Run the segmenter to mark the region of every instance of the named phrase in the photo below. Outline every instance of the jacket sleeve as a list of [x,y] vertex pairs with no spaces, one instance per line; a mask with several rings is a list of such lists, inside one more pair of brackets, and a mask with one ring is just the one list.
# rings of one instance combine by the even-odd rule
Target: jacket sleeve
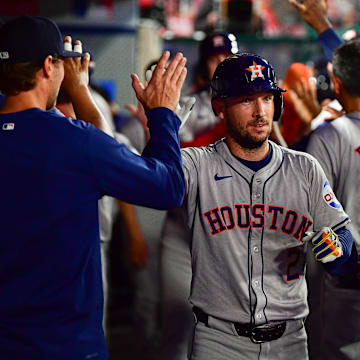
[[147,113],[151,137],[141,156],[134,154],[124,145],[93,127],[89,137],[88,152],[88,159],[91,169],[99,187],[103,193],[133,204],[160,209],[168,209],[180,206],[183,200],[185,189],[185,182],[180,151],[178,131],[180,125],[180,121],[175,113],[166,108],[156,108]]
[[318,40],[324,51],[329,62],[332,62],[332,58],[334,50],[339,46],[343,44],[344,42],[342,39],[336,32],[333,28],[329,28],[329,29],[325,31],[321,34],[319,35]]

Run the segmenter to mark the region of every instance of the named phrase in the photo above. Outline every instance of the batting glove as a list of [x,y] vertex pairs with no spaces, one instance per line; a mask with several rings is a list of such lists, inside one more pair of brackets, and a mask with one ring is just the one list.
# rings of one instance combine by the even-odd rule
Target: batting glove
[[[185,103],[182,108],[178,103],[175,112],[181,121],[180,129],[182,128],[187,120],[194,105],[196,101],[196,97],[190,97]],[[153,65],[151,69],[146,71],[146,79],[149,83],[152,77],[152,74],[156,66],[157,65]]]
[[313,248],[312,250],[315,256],[315,259],[324,263],[330,262],[335,260],[343,255],[342,247],[337,234],[329,227],[325,227],[318,232],[306,232],[305,234],[306,236],[302,239],[304,242],[312,240]]

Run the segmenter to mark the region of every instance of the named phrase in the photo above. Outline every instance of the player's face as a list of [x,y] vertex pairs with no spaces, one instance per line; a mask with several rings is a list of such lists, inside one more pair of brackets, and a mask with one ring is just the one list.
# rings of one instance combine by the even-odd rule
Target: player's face
[[223,108],[223,114],[228,134],[231,137],[241,146],[248,149],[255,149],[261,147],[268,138],[271,132],[274,113],[274,97],[272,92],[263,92],[247,96],[239,97],[233,97],[226,99]]
[[207,58],[206,63],[208,74],[209,79],[212,79],[214,73],[218,64],[224,60],[228,57],[232,55],[233,54],[225,53],[218,53],[220,54],[213,55]]
[[63,80],[64,76],[64,69],[63,60],[59,59],[53,64],[54,66],[54,71],[52,75],[49,93],[49,95],[46,108],[48,110],[52,108],[56,105],[56,100],[59,92],[60,86]]

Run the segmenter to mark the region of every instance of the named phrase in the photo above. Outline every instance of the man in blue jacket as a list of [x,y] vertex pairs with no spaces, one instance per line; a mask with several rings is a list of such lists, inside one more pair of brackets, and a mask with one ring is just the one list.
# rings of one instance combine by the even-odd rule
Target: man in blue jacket
[[[98,216],[98,199],[106,194],[135,204],[163,209],[177,207],[182,203],[184,192],[184,181],[178,135],[180,120],[174,113],[186,75],[185,58],[179,52],[165,69],[170,53],[164,53],[147,88],[143,87],[136,75],[132,74],[132,84],[137,97],[147,112],[151,138],[141,157],[136,155],[109,135],[111,130],[94,103],[88,89],[88,73],[89,55],[66,51],[58,27],[48,18],[22,16],[8,22],[0,28],[0,92],[7,96],[0,113],[1,186],[0,195],[1,202],[0,217],[1,228],[0,243],[0,358],[16,360],[73,360],[87,359],[102,360],[108,358],[102,326],[103,304]],[[70,96],[79,120],[67,118],[58,113],[46,111],[55,105],[61,84]],[[71,48],[71,38],[67,38],[66,49]]]

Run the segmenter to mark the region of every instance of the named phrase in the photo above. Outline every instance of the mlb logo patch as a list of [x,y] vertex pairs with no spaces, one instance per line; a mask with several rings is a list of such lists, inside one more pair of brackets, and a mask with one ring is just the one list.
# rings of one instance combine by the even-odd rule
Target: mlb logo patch
[[7,52],[0,52],[0,59],[9,59],[9,53]]
[[8,131],[9,130],[14,130],[15,124],[13,123],[4,123],[2,127],[2,130]]

